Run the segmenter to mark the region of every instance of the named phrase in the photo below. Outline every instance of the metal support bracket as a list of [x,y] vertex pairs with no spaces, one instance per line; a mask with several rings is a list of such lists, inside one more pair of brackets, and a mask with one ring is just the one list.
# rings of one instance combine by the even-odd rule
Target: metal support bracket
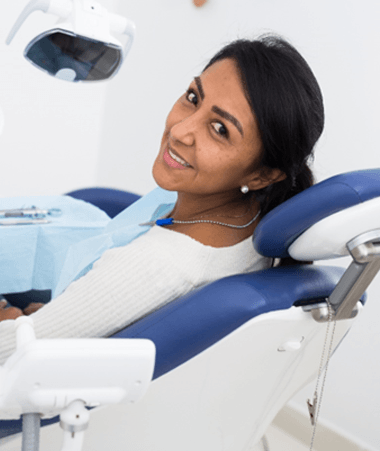
[[[347,269],[331,294],[329,300],[334,312],[332,320],[339,320],[352,318],[356,316],[359,310],[358,303],[366,290],[380,269],[380,228],[372,231],[362,234],[347,243],[347,247],[353,259],[353,261]],[[314,319],[319,322],[327,322],[329,317],[327,303],[317,305],[317,308],[311,310]]]

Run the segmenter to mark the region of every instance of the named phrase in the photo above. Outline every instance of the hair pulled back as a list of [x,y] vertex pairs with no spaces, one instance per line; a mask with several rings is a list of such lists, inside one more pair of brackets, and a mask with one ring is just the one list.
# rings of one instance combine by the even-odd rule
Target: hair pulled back
[[313,149],[323,130],[324,124],[324,112],[322,95],[318,83],[307,62],[291,44],[278,36],[266,35],[254,40],[238,40],[229,44],[218,52],[207,65],[205,70],[217,61],[230,58],[236,62],[247,98],[257,122],[263,147],[261,167],[278,168],[286,174],[286,179],[253,193],[261,204],[261,214],[265,214],[280,204],[313,184],[313,176],[308,163],[313,154]]

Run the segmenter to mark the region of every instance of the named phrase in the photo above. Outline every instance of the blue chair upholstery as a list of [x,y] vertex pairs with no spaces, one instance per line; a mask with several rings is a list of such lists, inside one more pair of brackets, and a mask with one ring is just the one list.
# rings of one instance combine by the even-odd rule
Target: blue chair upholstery
[[120,190],[108,188],[96,188],[85,188],[69,192],[67,195],[77,199],[83,200],[92,204],[104,211],[112,218],[139,199],[141,196],[136,194]]
[[317,222],[339,211],[380,196],[380,169],[370,169],[337,175],[315,185],[290,199],[267,214],[255,230],[255,237],[254,241],[256,250],[263,255],[270,257],[289,257],[288,248],[304,231]]
[[148,338],[156,344],[156,360],[153,380],[172,370],[214,344],[254,317],[271,311],[288,309],[294,305],[305,305],[319,302],[327,298],[332,292],[344,271],[341,267],[320,267],[309,265],[292,266],[273,268],[252,273],[233,276],[216,281],[167,305],[114,335],[113,338]]

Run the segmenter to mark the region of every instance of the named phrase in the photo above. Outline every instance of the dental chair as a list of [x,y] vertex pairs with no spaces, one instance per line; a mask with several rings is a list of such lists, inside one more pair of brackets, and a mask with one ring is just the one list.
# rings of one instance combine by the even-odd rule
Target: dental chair
[[[255,230],[254,245],[261,254],[274,258],[291,257],[299,261],[322,260],[351,255],[353,261],[347,270],[338,267],[303,264],[272,268],[253,273],[238,275],[219,280],[170,303],[114,335],[111,339],[147,338],[155,343],[156,355],[153,379],[145,396],[137,404],[121,404],[92,409],[83,447],[84,451],[102,451],[111,447],[113,451],[254,451],[267,449],[262,440],[266,430],[282,407],[301,389],[317,377],[329,318],[328,300],[336,327],[333,348],[334,352],[365,305],[365,290],[380,269],[380,168],[339,175],[319,183],[281,205],[267,215]],[[20,420],[0,421],[0,444],[2,451],[21,450]],[[41,429],[41,451],[60,449],[62,431],[54,419],[41,421],[46,426]]]

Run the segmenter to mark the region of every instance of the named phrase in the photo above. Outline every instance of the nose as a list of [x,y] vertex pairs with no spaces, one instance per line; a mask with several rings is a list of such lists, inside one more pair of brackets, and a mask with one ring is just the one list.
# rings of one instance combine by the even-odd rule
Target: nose
[[174,143],[181,144],[189,147],[195,145],[195,137],[196,125],[194,115],[190,115],[172,126],[170,131],[170,135]]

